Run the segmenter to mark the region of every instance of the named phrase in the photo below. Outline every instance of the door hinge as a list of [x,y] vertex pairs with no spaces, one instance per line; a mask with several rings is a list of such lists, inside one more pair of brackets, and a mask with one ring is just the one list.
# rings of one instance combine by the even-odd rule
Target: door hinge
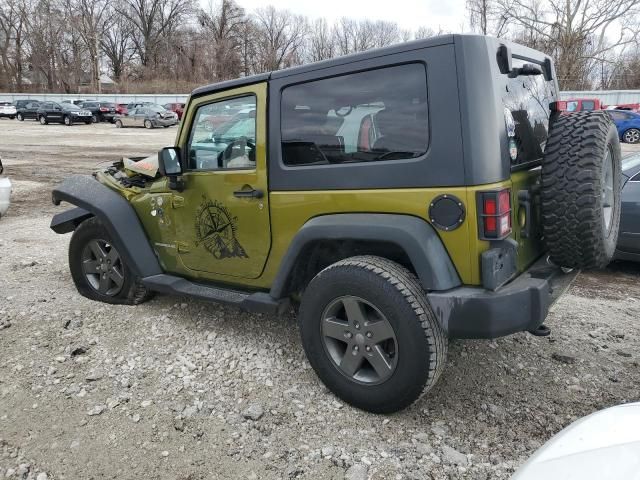
[[190,251],[189,244],[188,244],[184,242],[176,242],[176,245],[178,253],[187,253]]
[[174,195],[173,197],[172,195],[172,207],[175,208],[179,208],[184,206],[184,197]]

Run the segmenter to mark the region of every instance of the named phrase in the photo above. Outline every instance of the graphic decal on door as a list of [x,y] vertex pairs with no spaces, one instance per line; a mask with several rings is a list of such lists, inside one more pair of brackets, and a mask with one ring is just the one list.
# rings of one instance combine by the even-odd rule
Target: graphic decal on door
[[196,240],[196,246],[203,245],[205,249],[211,253],[216,259],[220,259],[236,257],[243,258],[248,258],[247,254],[236,238],[236,231],[237,217],[233,216],[225,206],[216,201],[212,201],[203,194],[203,201],[197,211],[195,225],[197,242]]

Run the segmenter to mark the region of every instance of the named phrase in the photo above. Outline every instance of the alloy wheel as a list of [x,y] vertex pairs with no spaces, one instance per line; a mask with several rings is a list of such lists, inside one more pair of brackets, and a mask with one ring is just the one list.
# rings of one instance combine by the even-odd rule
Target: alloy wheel
[[82,267],[87,281],[93,289],[103,295],[110,296],[116,296],[121,290],[124,283],[124,266],[117,250],[112,244],[104,240],[98,239],[93,239],[87,243],[82,253]]
[[322,340],[325,350],[337,369],[344,375],[355,382],[368,385],[380,384],[389,379],[397,368],[398,346],[394,330],[387,318],[371,303],[361,298],[353,296],[343,296],[331,302],[322,314],[321,329]]
[[624,140],[626,143],[630,143],[634,144],[639,142],[640,140],[640,130],[636,129],[631,129],[627,131],[626,131],[624,135]]

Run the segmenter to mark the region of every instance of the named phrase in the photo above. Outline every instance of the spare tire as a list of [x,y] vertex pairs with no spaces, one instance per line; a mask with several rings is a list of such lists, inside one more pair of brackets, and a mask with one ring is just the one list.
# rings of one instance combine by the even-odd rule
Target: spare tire
[[565,267],[584,269],[602,268],[609,263],[614,254],[618,236],[621,204],[620,196],[621,186],[621,152],[617,130],[608,114],[603,111],[594,111],[560,115],[552,122],[543,160],[541,176],[541,208],[544,240],[552,261],[556,264]]

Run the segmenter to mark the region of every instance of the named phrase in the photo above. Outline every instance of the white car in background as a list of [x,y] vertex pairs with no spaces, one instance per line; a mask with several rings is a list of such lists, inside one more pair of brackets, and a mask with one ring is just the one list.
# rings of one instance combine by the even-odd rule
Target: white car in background
[[0,102],[0,118],[5,117],[7,117],[11,119],[14,119],[17,113],[17,111],[15,105],[10,102]]
[[11,187],[12,189],[11,183],[8,178],[7,178],[2,175],[3,171],[3,167],[1,157],[0,160],[0,218],[5,214],[9,207],[10,201]]
[[510,480],[640,480],[640,403],[629,403],[599,411],[576,421],[553,437],[535,453],[516,473]]

